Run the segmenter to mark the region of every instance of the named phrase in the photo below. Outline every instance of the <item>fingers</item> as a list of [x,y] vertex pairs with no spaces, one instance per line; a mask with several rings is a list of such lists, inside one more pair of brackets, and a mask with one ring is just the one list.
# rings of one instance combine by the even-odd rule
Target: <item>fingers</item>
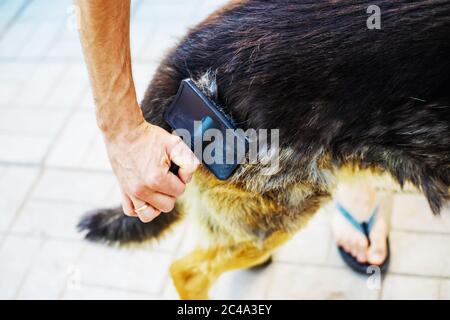
[[176,198],[160,193],[151,191],[147,189],[146,191],[141,193],[138,198],[135,196],[128,196],[124,193],[123,195],[122,204],[124,212],[126,215],[134,217],[138,216],[142,222],[150,222],[155,218],[162,212],[169,212],[174,209]]
[[141,192],[144,200],[145,200],[149,191],[153,191],[163,193],[169,196],[176,197],[180,196],[184,192],[185,188],[185,184],[182,180],[172,173],[168,171],[162,172],[154,176],[148,177],[146,185],[141,188],[138,188],[138,190],[135,190],[139,198],[141,198]]
[[143,188],[141,191],[136,194],[136,198],[141,200],[150,205],[156,209],[163,212],[171,212],[175,205],[176,198],[162,193],[153,191],[147,188]]
[[130,198],[123,192],[122,195],[122,206],[124,214],[131,217],[136,217],[137,215],[134,210],[134,206]]
[[173,136],[173,143],[168,152],[170,160],[179,166],[178,175],[183,182],[186,183],[190,182],[193,174],[198,167],[200,163],[194,154],[184,142],[178,136]]
[[[131,200],[133,204],[135,213],[136,213],[139,218],[142,222],[146,223],[151,221],[158,216],[159,216],[160,212],[153,207],[147,203],[132,196],[131,195]],[[144,208],[146,209],[141,209]]]
[[[171,134],[159,127],[151,125],[143,121],[132,134],[133,138],[125,143],[107,142],[108,151],[114,171],[123,190],[122,205],[124,213],[129,216],[138,216],[142,221],[147,222],[152,220],[162,212],[170,212],[175,206],[176,197],[180,196],[184,191],[186,183],[190,181],[194,172],[200,163],[195,156],[179,137]],[[168,170],[171,162],[179,166],[178,176]],[[127,152],[123,152],[124,147]]]

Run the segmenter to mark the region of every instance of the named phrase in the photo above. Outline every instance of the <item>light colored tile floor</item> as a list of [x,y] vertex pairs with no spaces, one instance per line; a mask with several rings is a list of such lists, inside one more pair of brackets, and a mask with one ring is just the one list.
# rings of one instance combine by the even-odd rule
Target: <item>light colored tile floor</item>
[[[93,104],[76,30],[73,23],[72,0],[2,0],[0,4],[0,298],[104,299],[165,299],[178,297],[167,272],[170,262],[190,250],[195,243],[195,233],[189,223],[184,223],[158,242],[138,249],[116,249],[84,242],[75,225],[82,213],[99,206],[111,206],[118,203],[119,191],[110,169],[100,135],[96,128]],[[342,263],[332,239],[330,228],[330,208],[321,210],[305,230],[297,235],[275,254],[273,264],[259,271],[240,270],[224,274],[210,291],[213,298],[336,299],[353,298],[357,299],[450,298],[450,209],[446,209],[441,218],[433,217],[423,196],[416,194],[397,194],[395,198],[392,221],[392,270],[378,288],[370,279],[353,274]],[[225,0],[166,0],[150,1],[134,0],[133,5],[132,42],[136,88],[141,99],[161,56],[186,30],[222,4]]]
[[424,278],[413,276],[387,275],[384,281],[383,285],[382,298],[391,300],[394,299],[439,299],[439,292],[440,280],[435,278]]

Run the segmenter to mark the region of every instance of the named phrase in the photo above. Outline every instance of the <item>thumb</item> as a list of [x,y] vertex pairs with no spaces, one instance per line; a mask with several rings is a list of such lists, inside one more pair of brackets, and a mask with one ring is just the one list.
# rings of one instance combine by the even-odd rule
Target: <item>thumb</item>
[[173,144],[169,151],[169,159],[179,167],[178,174],[179,178],[185,183],[190,182],[193,174],[198,167],[200,163],[193,152],[190,149],[183,141],[182,139],[177,136],[174,136]]

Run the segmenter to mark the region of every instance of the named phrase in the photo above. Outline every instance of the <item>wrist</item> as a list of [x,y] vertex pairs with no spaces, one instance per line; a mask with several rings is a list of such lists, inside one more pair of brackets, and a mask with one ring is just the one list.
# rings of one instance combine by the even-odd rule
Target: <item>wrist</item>
[[97,113],[97,124],[105,140],[110,141],[118,140],[118,139],[126,141],[129,140],[133,140],[135,135],[136,130],[141,127],[145,124],[148,124],[144,118],[141,110],[137,104],[133,107],[127,106],[128,107],[119,108],[127,112],[116,113],[112,114],[101,114]]

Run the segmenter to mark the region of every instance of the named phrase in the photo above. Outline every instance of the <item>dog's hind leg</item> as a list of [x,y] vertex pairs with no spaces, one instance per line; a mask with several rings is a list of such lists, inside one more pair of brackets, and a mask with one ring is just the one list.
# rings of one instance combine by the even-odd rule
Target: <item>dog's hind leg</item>
[[231,242],[227,244],[213,246],[204,249],[199,247],[186,256],[174,262],[170,269],[172,279],[181,299],[207,299],[209,290],[215,281],[222,273],[235,269],[247,268],[258,265],[269,259],[274,250],[289,239],[291,236],[283,232],[277,232],[268,237],[260,246],[252,241],[241,243],[237,243]]
[[247,268],[259,265],[265,262],[279,246],[285,242],[295,233],[307,224],[310,219],[321,205],[330,198],[329,192],[314,185],[299,184],[284,188],[281,193],[277,192],[262,194],[255,193],[233,184],[221,181],[215,178],[203,168],[199,168],[182,198],[186,200],[183,208],[205,233],[207,242],[197,248],[185,257],[174,262],[171,267],[171,276],[181,298],[186,299],[206,299],[210,288],[218,277],[228,270]]

